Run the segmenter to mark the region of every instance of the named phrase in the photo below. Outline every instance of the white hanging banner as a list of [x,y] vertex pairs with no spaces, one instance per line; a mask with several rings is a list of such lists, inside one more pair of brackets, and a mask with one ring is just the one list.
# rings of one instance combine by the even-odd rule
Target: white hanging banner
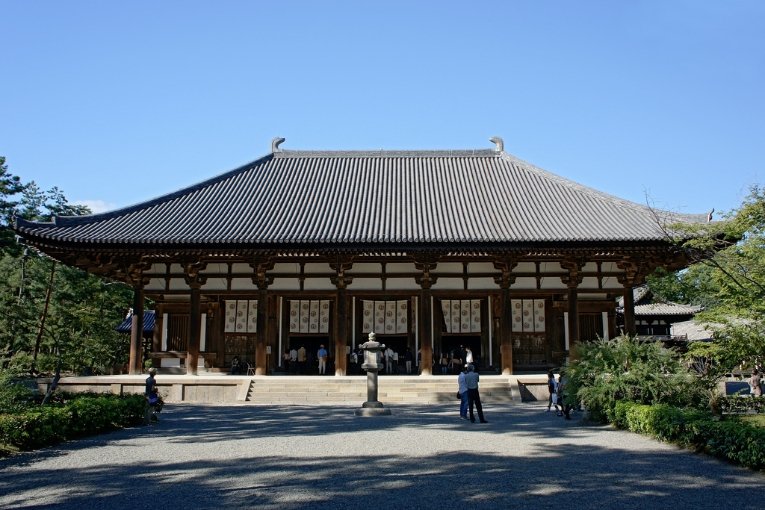
[[385,301],[375,301],[375,311],[374,320],[375,318],[374,332],[377,334],[385,334]]
[[373,331],[374,319],[374,302],[369,300],[362,300],[362,333],[365,335]]
[[319,333],[319,316],[320,302],[317,300],[310,300],[310,306],[309,333]]
[[227,333],[232,333],[236,332],[236,301],[230,300],[226,300],[225,305],[225,322],[224,331]]
[[319,333],[328,333],[329,328],[330,312],[330,300],[320,300],[319,323]]
[[309,326],[310,306],[310,302],[307,300],[300,300],[300,320],[299,333],[309,333]]
[[291,333],[295,333],[299,332],[299,325],[300,323],[299,319],[300,307],[300,302],[297,300],[292,300],[289,302],[290,310],[290,314],[289,319],[290,323],[289,330]]
[[523,319],[523,332],[534,332],[534,313],[533,300],[522,300],[523,306],[523,313],[522,311]]
[[511,299],[512,317],[512,330],[515,332],[523,332],[523,308],[522,300],[518,299]]
[[396,333],[401,334],[406,334],[408,331],[408,323],[407,319],[408,311],[408,300],[396,301],[396,308],[397,312],[396,319]]
[[250,300],[248,308],[247,327],[247,333],[257,333],[258,300]]
[[469,331],[472,333],[481,333],[481,300],[470,300],[470,327]]
[[541,299],[533,299],[534,315],[534,328],[535,332],[545,332],[545,300]]

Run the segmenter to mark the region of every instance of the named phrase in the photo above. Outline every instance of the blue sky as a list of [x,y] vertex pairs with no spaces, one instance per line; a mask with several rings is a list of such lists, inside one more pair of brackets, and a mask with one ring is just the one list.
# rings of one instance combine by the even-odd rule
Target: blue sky
[[57,185],[72,202],[89,203],[97,210],[127,206],[199,182],[269,153],[272,137],[285,136],[284,149],[454,149],[491,148],[490,136],[503,136],[506,151],[558,175],[632,201],[686,213],[732,210],[765,175],[765,2],[760,0],[700,1],[426,1],[136,2],[0,0],[3,23],[0,32],[0,155],[5,156],[11,172],[46,189]]

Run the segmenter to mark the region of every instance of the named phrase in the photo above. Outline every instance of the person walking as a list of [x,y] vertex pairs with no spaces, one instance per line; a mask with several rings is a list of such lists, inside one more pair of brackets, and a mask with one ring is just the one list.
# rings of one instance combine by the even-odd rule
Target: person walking
[[475,424],[474,405],[477,411],[480,423],[487,423],[484,417],[478,388],[479,384],[479,374],[475,370],[473,365],[467,365],[467,372],[465,376],[468,393],[468,402],[470,421]]
[[293,346],[290,350],[290,371],[293,375],[297,373],[298,363],[298,352]]
[[558,384],[552,371],[548,371],[548,381],[547,381],[549,396],[547,410],[548,413],[551,410],[551,406],[555,405],[555,411],[558,412]]
[[406,370],[407,375],[408,374],[412,374],[412,366],[413,356],[410,348],[407,348],[404,354],[404,358]]
[[458,376],[458,394],[460,398],[460,418],[467,420],[468,418],[468,391],[466,377],[466,369],[463,369]]

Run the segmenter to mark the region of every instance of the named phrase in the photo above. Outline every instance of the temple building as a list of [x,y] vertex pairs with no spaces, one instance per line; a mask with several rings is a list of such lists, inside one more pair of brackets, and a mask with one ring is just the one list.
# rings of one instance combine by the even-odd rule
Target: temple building
[[81,217],[56,217],[50,224],[18,220],[15,229],[27,243],[66,264],[131,285],[134,290],[130,371],[139,374],[142,368],[141,342],[146,297],[152,299],[155,312],[151,356],[163,366],[180,366],[193,376],[200,367],[227,368],[234,357],[248,361],[257,376],[280,370],[283,351],[302,346],[314,354],[321,344],[327,346],[335,375],[347,374],[350,353],[374,330],[378,339],[398,352],[415,353],[422,375],[430,375],[435,358],[462,345],[471,348],[479,366],[505,374],[542,370],[562,364],[573,345],[586,340],[617,335],[616,300],[622,296],[624,330],[635,333],[633,289],[659,266],[673,271],[689,263],[666,236],[669,224],[706,221],[706,215],[684,215],[651,209],[569,181],[506,153],[500,138],[492,138],[493,149],[424,151],[306,151],[281,149],[284,139],[276,138],[267,156],[190,187],[121,210]]

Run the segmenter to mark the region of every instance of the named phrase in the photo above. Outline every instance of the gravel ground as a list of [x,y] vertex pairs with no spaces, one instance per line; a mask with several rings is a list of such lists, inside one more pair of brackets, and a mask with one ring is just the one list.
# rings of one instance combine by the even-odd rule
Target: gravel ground
[[569,422],[546,411],[541,403],[486,406],[487,425],[459,420],[457,401],[451,406],[390,406],[392,417],[357,418],[353,411],[359,407],[293,406],[280,408],[250,405],[218,406],[183,404],[167,405],[156,425],[125,430],[0,460],[0,508],[110,509],[135,508],[220,508],[326,509],[373,507],[398,508],[583,508],[602,509],[707,508],[762,509],[765,504],[765,475],[624,431],[582,423],[576,413]]

